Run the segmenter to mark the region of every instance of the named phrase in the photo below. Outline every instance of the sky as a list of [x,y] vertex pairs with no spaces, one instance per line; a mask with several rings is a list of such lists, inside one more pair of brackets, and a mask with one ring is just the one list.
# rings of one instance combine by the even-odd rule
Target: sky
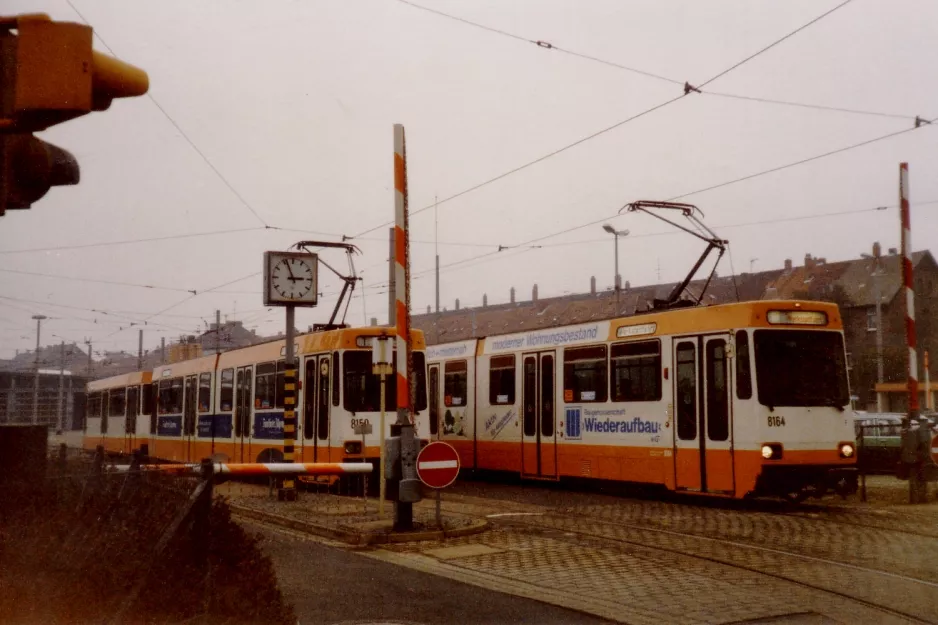
[[[505,303],[513,286],[524,301],[537,283],[540,298],[587,291],[593,275],[602,290],[614,284],[614,241],[601,224],[631,231],[619,239],[620,275],[634,285],[680,280],[706,245],[645,215],[618,211],[630,201],[677,199],[701,208],[704,222],[731,243],[719,275],[802,264],[805,253],[832,261],[856,258],[879,240],[884,249],[899,246],[898,166],[909,162],[914,249],[938,249],[938,123],[718,188],[706,189],[912,128],[915,117],[938,118],[938,4],[924,0],[854,0],[734,69],[735,65],[841,3],[810,0],[649,0],[645,1],[513,0],[356,0],[203,0],[5,0],[3,13],[47,12],[55,20],[86,22],[95,28],[95,48],[146,70],[150,93],[49,129],[38,136],[72,152],[81,164],[81,185],[54,188],[28,211],[10,211],[0,219],[0,359],[36,346],[34,314],[44,314],[42,344],[91,340],[96,351],[137,350],[137,331],[143,327],[145,350],[206,329],[216,312],[268,336],[284,329],[284,312],[261,305],[262,255],[304,240],[340,240],[345,234],[362,252],[353,258],[363,284],[349,304],[348,323],[387,319],[388,224],[393,218],[393,124],[406,126],[414,313],[434,304],[434,253],[441,255],[441,307]],[[298,328],[328,320],[342,284],[321,266],[319,306],[297,311]],[[339,270],[348,268],[342,252],[329,249],[321,258]],[[859,111],[827,110],[758,101],[753,98]],[[684,81],[705,87],[682,98]],[[593,136],[657,105],[655,110]]]

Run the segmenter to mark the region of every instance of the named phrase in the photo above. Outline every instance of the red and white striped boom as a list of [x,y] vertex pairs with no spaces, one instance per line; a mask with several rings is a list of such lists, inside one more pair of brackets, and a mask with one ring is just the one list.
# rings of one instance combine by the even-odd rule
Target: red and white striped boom
[[[276,474],[281,475],[338,475],[371,473],[373,466],[369,463],[214,463],[214,474],[221,474],[251,476]],[[144,471],[151,471],[179,475],[191,475],[196,476],[202,474],[202,464],[159,464],[157,465],[141,465],[137,470]],[[113,468],[120,472],[130,472],[131,465],[118,465]]]
[[398,423],[410,422],[410,386],[409,382],[410,342],[409,276],[408,239],[406,149],[404,126],[400,124],[394,124],[395,233],[395,310],[396,332],[396,378]]

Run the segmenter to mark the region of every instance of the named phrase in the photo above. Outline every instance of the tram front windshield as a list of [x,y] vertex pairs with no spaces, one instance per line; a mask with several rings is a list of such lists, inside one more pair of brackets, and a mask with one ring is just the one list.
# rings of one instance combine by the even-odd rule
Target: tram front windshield
[[759,402],[771,408],[778,406],[796,407],[807,406],[826,406],[845,407],[849,402],[844,355],[844,346],[841,334],[837,332],[794,330],[756,330],[754,340],[758,395]]

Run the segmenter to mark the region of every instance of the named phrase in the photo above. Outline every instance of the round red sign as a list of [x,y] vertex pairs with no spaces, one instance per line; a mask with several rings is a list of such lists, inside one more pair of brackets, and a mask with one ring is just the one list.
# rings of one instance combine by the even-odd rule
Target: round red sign
[[460,465],[459,456],[455,449],[447,443],[437,441],[429,444],[420,451],[417,458],[417,472],[420,479],[426,486],[438,489],[447,487],[454,482],[458,474]]

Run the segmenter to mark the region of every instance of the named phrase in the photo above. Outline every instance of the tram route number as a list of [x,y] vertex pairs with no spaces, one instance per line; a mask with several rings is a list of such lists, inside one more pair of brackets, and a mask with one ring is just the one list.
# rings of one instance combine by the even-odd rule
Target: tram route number
[[784,416],[774,415],[770,415],[767,417],[768,427],[782,427],[786,425]]

